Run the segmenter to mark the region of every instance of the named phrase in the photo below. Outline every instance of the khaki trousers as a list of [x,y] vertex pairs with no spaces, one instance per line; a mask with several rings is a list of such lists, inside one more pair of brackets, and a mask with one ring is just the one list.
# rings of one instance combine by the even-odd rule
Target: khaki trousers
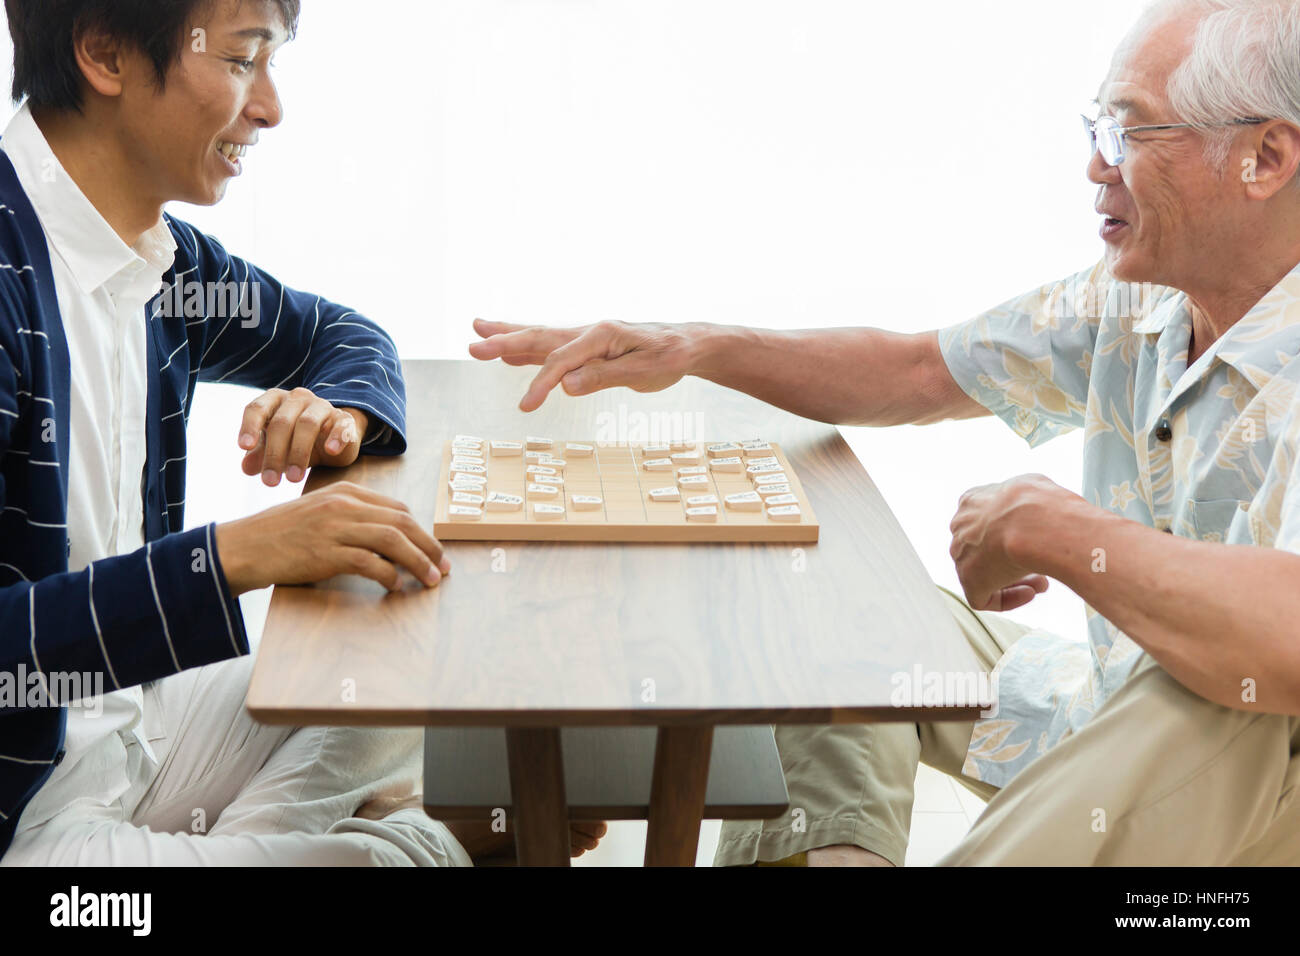
[[[902,866],[906,852],[918,760],[946,773],[990,802],[967,835],[939,865],[1300,865],[1300,800],[1295,799],[1300,773],[1300,717],[1248,712],[1210,703],[1179,684],[1146,655],[1127,682],[1097,712],[1088,724],[1034,761],[1001,789],[961,775],[974,723],[962,722],[777,727],[776,736],[791,796],[791,812],[770,821],[732,821],[723,825],[715,866],[783,860],[815,847],[856,844]],[[953,593],[939,589],[982,666],[989,669],[1027,629],[995,613],[976,612]]]

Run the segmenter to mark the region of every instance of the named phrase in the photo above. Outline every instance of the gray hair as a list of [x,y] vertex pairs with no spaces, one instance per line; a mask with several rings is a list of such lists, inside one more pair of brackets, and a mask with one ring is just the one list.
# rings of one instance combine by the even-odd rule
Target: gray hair
[[1202,13],[1189,54],[1169,78],[1166,95],[1176,118],[1201,130],[1206,139],[1205,161],[1221,176],[1226,170],[1228,156],[1238,128],[1221,124],[1244,118],[1282,119],[1300,128],[1300,3],[1295,0],[1160,0],[1146,10],[1130,37],[1158,22],[1185,13]]

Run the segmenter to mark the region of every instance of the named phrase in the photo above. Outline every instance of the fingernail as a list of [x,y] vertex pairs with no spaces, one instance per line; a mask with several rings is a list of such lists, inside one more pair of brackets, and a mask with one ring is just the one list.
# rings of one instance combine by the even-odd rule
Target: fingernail
[[444,557],[438,567],[444,575],[449,574],[451,569],[451,564],[449,558]]
[[255,446],[257,439],[252,433],[242,433],[239,438],[239,446],[244,449],[249,450]]
[[298,482],[303,476],[303,470],[297,466],[290,466],[287,471],[287,477],[292,482]]
[[431,587],[439,583],[442,576],[437,568],[430,566],[430,567],[425,577],[425,583]]
[[335,454],[341,450],[341,442],[336,438],[332,438],[327,443],[327,450]]
[[265,484],[272,486],[278,485],[280,474],[272,469],[265,469],[262,474],[262,478]]

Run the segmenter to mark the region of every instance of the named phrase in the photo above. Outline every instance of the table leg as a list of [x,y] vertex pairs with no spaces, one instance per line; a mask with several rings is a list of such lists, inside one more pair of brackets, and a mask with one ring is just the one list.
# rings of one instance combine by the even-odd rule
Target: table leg
[[705,801],[713,737],[713,726],[659,727],[657,738],[649,812],[645,866],[694,866]]
[[506,734],[518,865],[523,866],[568,866],[570,862],[569,822],[559,728],[506,728]]

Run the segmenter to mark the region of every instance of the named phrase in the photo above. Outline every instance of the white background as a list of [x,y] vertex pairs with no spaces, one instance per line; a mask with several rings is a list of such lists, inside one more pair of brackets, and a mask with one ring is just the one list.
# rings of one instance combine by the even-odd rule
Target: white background
[[[719,322],[777,328],[864,325],[916,332],[960,321],[1034,285],[1080,270],[1102,255],[1078,116],[1103,80],[1113,49],[1142,6],[1135,0],[949,0],[904,4],[830,0],[307,0],[298,38],[276,57],[286,121],[245,158],[246,172],[217,209],[173,208],[282,279],[360,309],[389,329],[404,357],[464,357],[473,316],[529,323],[579,324],[604,319]],[[956,588],[946,532],[958,495],[966,488],[1034,470],[1078,491],[1081,436],[1061,438],[1033,453],[1004,426],[991,419],[921,428],[844,429],[937,582]],[[238,473],[237,424],[244,391],[203,387],[191,425],[189,522],[241,515],[296,493],[296,487],[267,490]],[[1059,584],[1014,617],[1082,637],[1082,604]],[[259,631],[264,594],[247,599],[250,631]]]
[[[1102,255],[1078,116],[1105,77],[1112,50],[1141,7],[1137,0],[937,0],[927,5],[821,0],[308,0],[298,37],[276,56],[285,122],[265,134],[220,207],[175,209],[284,280],[356,307],[384,325],[407,357],[463,357],[473,316],[530,323],[580,324],[603,319],[716,322],[782,328],[868,324],[914,332],[959,321],[1037,284],[1084,268]],[[845,433],[895,510],[936,581],[955,587],[946,530],[961,491],[1034,470],[1078,490],[1081,436],[1064,437],[1033,453],[998,420]],[[196,410],[192,480],[225,492],[238,460],[234,439],[240,396],[214,401],[208,390]],[[1083,635],[1082,606],[1059,585],[1017,615],[1074,636]],[[218,505],[199,486],[190,496],[192,522],[238,514],[284,494],[252,492]]]

